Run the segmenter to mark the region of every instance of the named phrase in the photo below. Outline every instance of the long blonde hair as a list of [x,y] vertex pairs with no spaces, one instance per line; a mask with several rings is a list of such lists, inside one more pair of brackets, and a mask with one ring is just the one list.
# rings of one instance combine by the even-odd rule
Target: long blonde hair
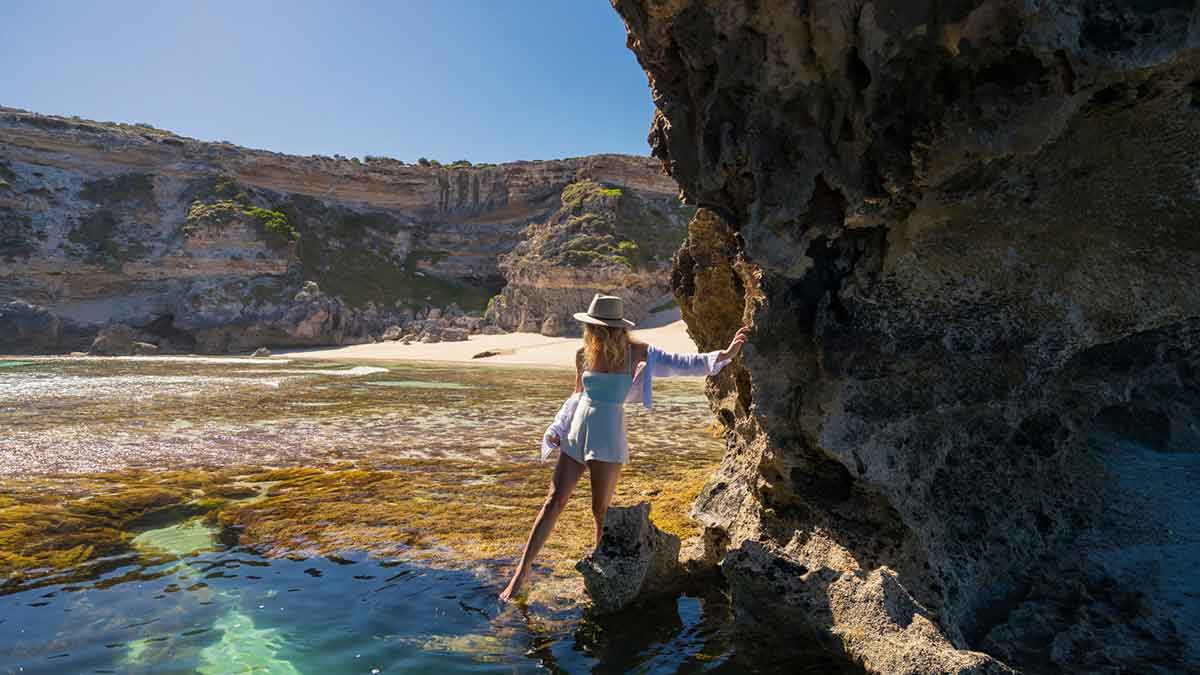
[[627,350],[635,341],[631,339],[628,328],[624,326],[609,326],[584,323],[582,358],[583,369],[595,372],[623,372],[625,368]]

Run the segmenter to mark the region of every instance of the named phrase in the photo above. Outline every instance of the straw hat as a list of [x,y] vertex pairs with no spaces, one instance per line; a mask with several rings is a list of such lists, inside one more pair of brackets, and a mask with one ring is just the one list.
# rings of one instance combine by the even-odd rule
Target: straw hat
[[599,325],[614,326],[635,326],[634,322],[623,318],[623,302],[620,297],[600,294],[595,294],[586,312],[576,312],[573,317],[582,322]]

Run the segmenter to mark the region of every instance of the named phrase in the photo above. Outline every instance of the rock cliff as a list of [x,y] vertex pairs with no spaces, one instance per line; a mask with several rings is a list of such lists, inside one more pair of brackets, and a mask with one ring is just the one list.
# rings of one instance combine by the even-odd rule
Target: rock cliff
[[530,224],[521,242],[501,259],[500,266],[507,283],[502,292],[491,300],[486,317],[507,330],[540,332],[552,336],[581,333],[581,326],[571,315],[586,308],[596,292],[623,296],[627,318],[636,322],[644,318],[657,305],[670,298],[670,258],[684,238],[688,217],[695,209],[680,205],[677,195],[643,195],[618,188],[608,188],[587,179],[567,186],[561,194],[561,207],[544,223]]
[[[0,314],[14,322],[3,343],[6,351],[66,351],[85,348],[101,326],[116,321],[174,350],[212,352],[252,349],[261,345],[317,345],[364,341],[432,306],[480,310],[507,282],[498,260],[522,241],[530,224],[543,223],[564,208],[563,189],[583,183],[626,196],[634,213],[645,204],[678,206],[677,187],[650,158],[612,155],[494,165],[412,165],[386,158],[299,157],[186,138],[148,126],[92,122],[0,108],[0,301],[24,303]],[[630,276],[666,292],[667,269],[661,265]],[[593,200],[608,225],[619,209]],[[659,236],[651,231],[623,234],[634,243]],[[320,298],[301,292],[306,280],[319,283]],[[54,329],[39,334],[34,324]],[[586,218],[586,205],[573,214]]]
[[690,0],[613,0],[628,27],[630,46],[649,75],[657,110],[649,142],[699,212],[672,277],[689,328],[702,349],[718,348],[744,318],[755,327],[742,359],[709,384],[710,399],[726,429],[727,457],[694,506],[697,518],[729,535],[722,570],[740,621],[785,645],[795,635],[814,634],[874,672],[1179,672],[1200,669],[1200,514],[1192,494],[1200,473],[1200,193],[1196,177],[1200,127],[1200,20],[1193,2],[1126,3],[1079,0],[1051,3],[858,1],[709,3]]

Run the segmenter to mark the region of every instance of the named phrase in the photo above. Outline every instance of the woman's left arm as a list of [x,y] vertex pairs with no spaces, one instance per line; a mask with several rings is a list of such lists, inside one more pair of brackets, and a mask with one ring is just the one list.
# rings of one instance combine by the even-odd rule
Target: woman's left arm
[[659,377],[679,375],[715,375],[739,353],[748,336],[749,326],[743,326],[738,330],[727,349],[696,353],[676,353],[662,350],[650,345],[649,349],[654,351],[653,357],[648,359],[652,367],[652,374]]

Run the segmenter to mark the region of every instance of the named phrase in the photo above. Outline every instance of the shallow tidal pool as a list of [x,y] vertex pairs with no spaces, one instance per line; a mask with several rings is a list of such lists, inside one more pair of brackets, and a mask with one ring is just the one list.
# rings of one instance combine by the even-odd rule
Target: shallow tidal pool
[[497,587],[466,570],[445,570],[366,557],[266,558],[244,547],[221,547],[158,562],[133,556],[99,563],[104,572],[87,582],[45,585],[0,596],[0,629],[6,637],[0,648],[0,673],[266,673],[282,675],[301,673],[502,672],[564,671],[661,672],[735,668],[738,662],[728,628],[728,608],[720,593],[672,598],[630,616],[593,620],[574,612],[539,615],[527,608],[500,608],[493,600]]
[[[537,461],[540,435],[573,385],[573,373],[564,370],[419,364],[354,366],[273,359],[202,358],[34,358],[0,361],[0,673],[269,673],[742,671],[755,651],[740,647],[731,630],[730,610],[719,589],[669,598],[621,616],[591,618],[574,562],[592,549],[592,531],[586,475],[538,562],[526,601],[504,607],[495,602],[548,486],[552,464]],[[657,525],[684,538],[699,532],[686,511],[723,452],[699,378],[656,382],[655,410],[627,407],[632,456],[613,500],[618,505],[649,501]],[[785,664],[788,672],[831,672],[827,664]],[[754,669],[778,668],[758,654]]]

